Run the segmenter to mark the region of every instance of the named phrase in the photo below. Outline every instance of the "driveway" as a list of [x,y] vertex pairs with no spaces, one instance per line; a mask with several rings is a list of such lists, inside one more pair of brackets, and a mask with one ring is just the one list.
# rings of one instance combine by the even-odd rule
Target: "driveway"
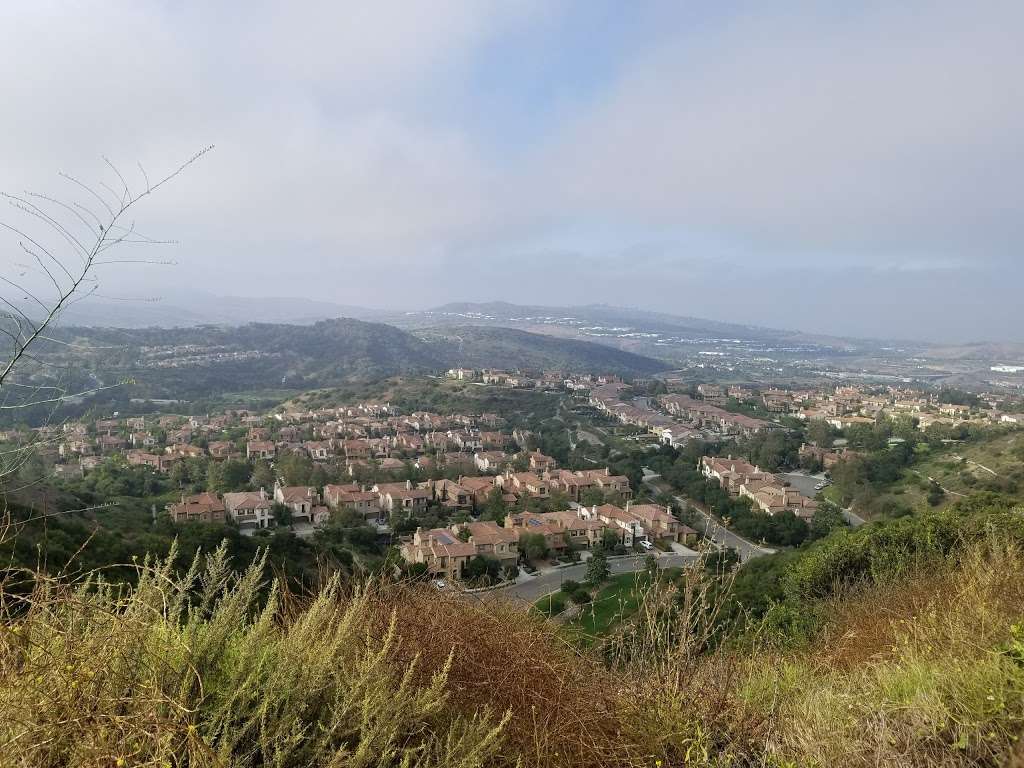
[[820,492],[814,488],[825,479],[823,474],[812,475],[799,472],[793,472],[791,473],[781,473],[777,475],[783,481],[789,482],[790,486],[796,489],[802,496],[813,499]]
[[[819,492],[813,487],[824,480],[824,473],[812,475],[799,472],[782,473],[777,476],[788,482],[804,496],[808,498],[815,498]],[[849,509],[840,509],[840,513],[846,522],[854,528],[865,524],[865,520]]]

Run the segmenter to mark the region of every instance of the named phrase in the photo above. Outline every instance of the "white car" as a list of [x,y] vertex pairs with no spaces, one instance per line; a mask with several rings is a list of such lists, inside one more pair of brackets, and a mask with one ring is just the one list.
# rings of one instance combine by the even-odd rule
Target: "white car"
[[650,541],[646,540],[642,540],[639,542],[642,549],[649,550],[653,549],[653,545]]
[[447,582],[443,579],[438,579],[433,582],[434,587],[439,590],[443,590],[447,588]]

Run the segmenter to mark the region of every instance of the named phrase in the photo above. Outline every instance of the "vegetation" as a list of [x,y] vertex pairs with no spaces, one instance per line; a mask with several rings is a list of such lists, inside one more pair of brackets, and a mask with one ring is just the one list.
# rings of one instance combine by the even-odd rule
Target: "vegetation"
[[[1010,762],[1024,721],[1024,517],[1001,497],[985,495],[921,515],[837,532],[810,546],[745,566],[735,577],[713,568],[613,576],[586,604],[576,584],[548,601],[553,614],[568,601],[583,603],[576,629],[597,640],[594,652],[578,652],[564,642],[562,630],[495,597],[481,603],[420,586],[374,581],[351,591],[332,578],[305,598],[269,576],[263,554],[236,576],[226,545],[188,565],[173,547],[164,561],[134,564],[134,586],[113,587],[91,574],[76,578],[10,571],[4,581],[0,663],[0,727],[12,764],[51,766],[88,764],[438,766],[844,765],[985,766]],[[754,580],[772,585],[758,612],[735,606]]]

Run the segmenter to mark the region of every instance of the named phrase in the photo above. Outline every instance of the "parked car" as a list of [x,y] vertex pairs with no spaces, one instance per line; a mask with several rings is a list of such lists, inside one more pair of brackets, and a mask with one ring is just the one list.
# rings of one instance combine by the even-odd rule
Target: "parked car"
[[646,550],[652,550],[654,545],[648,540],[641,540],[639,543],[642,548]]
[[434,587],[439,590],[443,590],[447,588],[447,582],[443,579],[438,579],[433,581]]

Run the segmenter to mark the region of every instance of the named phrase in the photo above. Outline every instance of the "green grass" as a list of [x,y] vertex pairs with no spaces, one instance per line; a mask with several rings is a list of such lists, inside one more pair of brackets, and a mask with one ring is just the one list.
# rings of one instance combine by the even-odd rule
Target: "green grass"
[[[605,636],[621,622],[635,614],[644,593],[651,587],[651,575],[645,571],[614,575],[596,593],[592,602],[582,608],[579,614],[567,624],[584,645],[590,644],[594,639]],[[672,568],[662,571],[662,578],[670,580],[679,575],[682,569]]]

